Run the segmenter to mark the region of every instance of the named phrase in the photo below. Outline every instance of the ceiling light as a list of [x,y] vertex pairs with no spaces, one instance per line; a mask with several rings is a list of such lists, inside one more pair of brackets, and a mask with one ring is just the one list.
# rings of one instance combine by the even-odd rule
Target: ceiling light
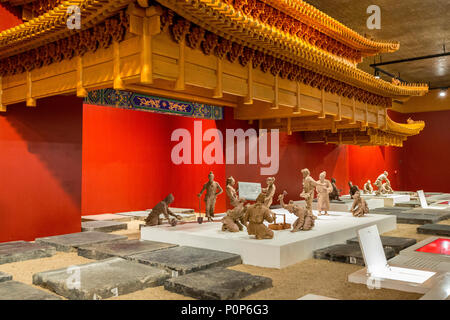
[[439,92],[439,96],[442,97],[446,97],[447,93],[447,90],[443,89]]

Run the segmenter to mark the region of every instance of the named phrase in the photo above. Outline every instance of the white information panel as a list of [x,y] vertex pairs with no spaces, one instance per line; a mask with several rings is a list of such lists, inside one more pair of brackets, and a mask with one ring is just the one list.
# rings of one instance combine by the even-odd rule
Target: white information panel
[[428,203],[427,203],[425,195],[423,190],[419,190],[418,192],[417,190],[417,193],[419,197],[420,203],[422,208],[428,208]]
[[240,182],[238,184],[239,198],[247,200],[255,201],[262,190],[261,184],[260,183]]
[[368,273],[370,273],[372,277],[379,279],[388,279],[420,284],[424,282],[436,274],[435,272],[396,267],[392,267],[388,265],[377,226],[375,225],[358,230],[358,237],[364,258]]
[[442,210],[447,208],[444,206],[428,206],[428,204],[423,190],[421,190],[417,191],[417,195],[418,194],[421,206],[424,209],[438,209]]

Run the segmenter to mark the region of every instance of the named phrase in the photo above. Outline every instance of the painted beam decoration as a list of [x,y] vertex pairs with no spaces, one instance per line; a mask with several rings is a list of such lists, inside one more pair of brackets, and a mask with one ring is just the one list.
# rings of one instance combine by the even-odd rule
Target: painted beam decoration
[[93,105],[117,107],[119,108],[144,111],[170,114],[195,118],[217,120],[223,120],[223,111],[222,107],[198,103],[182,101],[171,99],[151,96],[132,92],[110,89],[102,89],[90,91],[84,101],[84,103]]

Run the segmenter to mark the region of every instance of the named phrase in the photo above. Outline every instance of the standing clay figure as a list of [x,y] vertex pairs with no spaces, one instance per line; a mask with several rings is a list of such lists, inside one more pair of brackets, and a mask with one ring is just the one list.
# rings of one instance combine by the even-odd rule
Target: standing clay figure
[[231,204],[234,208],[231,210],[227,210],[227,215],[221,220],[223,224],[222,227],[222,231],[238,232],[243,230],[243,224],[245,225],[243,219],[245,212],[245,208],[242,200],[238,198],[237,192],[234,187],[235,183],[235,179],[232,177],[228,177],[226,184],[226,194],[227,194]]
[[[162,225],[162,218],[161,220],[160,216],[162,213],[166,219],[169,220],[170,225],[175,225],[176,223],[176,219],[181,220],[182,216],[176,215],[170,211],[169,206],[174,200],[173,194],[169,194],[164,200],[160,202],[152,209],[150,213],[145,220],[145,225],[148,226]],[[172,216],[176,218],[171,220],[169,216]]]
[[306,208],[303,208],[295,204],[291,200],[288,205],[284,204],[284,197],[286,193],[285,191],[284,193],[279,195],[278,199],[282,207],[287,210],[291,213],[298,217],[293,224],[291,232],[296,232],[301,230],[306,231],[311,230],[314,226],[314,221],[316,217],[308,212]]
[[310,173],[309,169],[305,168],[300,171],[302,172],[303,178],[303,190],[301,194],[300,193],[300,197],[304,198],[306,202],[306,210],[309,212],[307,213],[312,215],[312,204],[314,197],[314,193],[315,187],[319,186],[327,187],[325,186],[327,185],[316,182],[310,175]]
[[255,235],[257,239],[272,239],[274,235],[274,232],[264,225],[264,220],[272,224],[275,220],[275,214],[266,206],[264,204],[266,197],[262,192],[256,199],[256,203],[247,207],[244,218],[244,222],[249,224],[247,226],[247,231],[249,235]]
[[328,211],[330,210],[330,206],[329,193],[331,193],[333,189],[330,181],[324,178],[327,176],[325,171],[324,171],[320,173],[318,183],[322,184],[315,187],[318,195],[318,207],[317,209],[319,213],[318,216],[322,215],[321,211],[325,211],[323,215],[328,215]]
[[343,201],[340,198],[340,191],[337,187],[336,185],[336,181],[333,177],[331,180],[331,184],[333,189],[329,196],[330,201],[334,200],[337,201]]
[[264,205],[269,208],[270,208],[271,204],[272,204],[274,195],[276,190],[276,188],[274,184],[275,179],[274,177],[270,177],[266,179],[267,186],[266,188],[262,188],[262,191],[265,195]]
[[389,172],[385,171],[381,174],[380,174],[376,181],[374,183],[377,188],[375,194],[378,195],[389,193],[394,193],[390,185],[390,182],[388,178],[387,179],[388,173]]
[[363,193],[366,194],[372,194],[373,192],[373,187],[370,180],[369,180],[364,184]]
[[355,185],[354,186],[350,180],[349,182],[348,185],[349,183],[350,193],[351,199],[353,199],[354,195],[358,190],[359,192],[359,187]]
[[221,187],[218,182],[214,181],[214,175],[212,171],[208,174],[209,182],[205,183],[202,189],[198,195],[200,199],[202,194],[206,189],[205,199],[204,197],[205,205],[205,210],[208,221],[212,221],[212,217],[214,216],[214,211],[215,207],[216,197],[222,193],[223,193],[223,189]]
[[367,204],[365,200],[360,196],[360,191],[357,191],[354,195],[354,201],[350,211],[352,213],[354,217],[361,217],[369,213],[369,209]]

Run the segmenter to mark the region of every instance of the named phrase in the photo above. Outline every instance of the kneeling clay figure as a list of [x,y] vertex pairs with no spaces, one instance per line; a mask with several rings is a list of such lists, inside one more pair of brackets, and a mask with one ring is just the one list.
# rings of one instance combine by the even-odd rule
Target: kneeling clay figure
[[[170,211],[169,206],[174,200],[173,194],[169,194],[165,199],[157,204],[152,210],[145,220],[145,225],[148,226],[162,225],[162,220],[160,217],[161,214],[165,215],[164,216],[169,222],[172,226],[176,226],[176,220],[177,219],[181,220],[182,216],[176,215]],[[169,215],[175,217],[176,219],[174,219],[170,219]]]
[[360,191],[358,191],[353,195],[354,201],[352,207],[350,211],[351,211],[354,217],[361,217],[369,213],[369,209],[367,203],[360,195]]
[[332,191],[333,192],[329,193],[329,198],[331,202],[333,200],[338,201],[343,201],[340,198],[340,191],[337,187],[336,185],[336,181],[333,177],[331,180],[332,190]]
[[284,192],[283,194],[280,194],[278,199],[282,207],[287,210],[291,213],[298,217],[294,223],[291,232],[296,232],[301,230],[306,231],[311,230],[314,226],[314,220],[317,219],[311,212],[311,215],[307,209],[294,204],[292,200],[288,204],[284,204],[284,196],[288,193]]
[[369,180],[364,184],[363,193],[366,194],[372,194],[373,192],[373,187],[370,180]]
[[359,191],[359,187],[355,185],[354,186],[350,180],[349,183],[348,182],[350,189],[350,195],[352,199],[354,198],[354,194],[358,191]]
[[233,209],[231,210],[227,210],[227,215],[221,220],[223,225],[222,226],[222,231],[237,232],[242,231],[245,224],[244,217],[247,208],[240,204]]
[[262,192],[257,198],[255,204],[248,206],[244,216],[244,223],[248,223],[247,227],[247,231],[249,235],[255,235],[257,239],[272,239],[274,235],[274,232],[266,226],[264,224],[264,220],[272,224],[275,220],[275,214],[267,207],[263,204],[267,196]]

